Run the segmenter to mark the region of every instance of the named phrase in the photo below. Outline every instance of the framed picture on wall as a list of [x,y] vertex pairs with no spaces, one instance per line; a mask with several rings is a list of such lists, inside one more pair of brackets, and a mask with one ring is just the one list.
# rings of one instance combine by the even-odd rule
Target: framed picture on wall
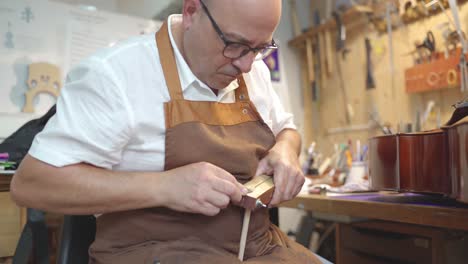
[[279,57],[279,49],[275,49],[272,53],[265,58],[263,59],[270,71],[271,77],[272,82],[280,82],[281,80],[280,66]]

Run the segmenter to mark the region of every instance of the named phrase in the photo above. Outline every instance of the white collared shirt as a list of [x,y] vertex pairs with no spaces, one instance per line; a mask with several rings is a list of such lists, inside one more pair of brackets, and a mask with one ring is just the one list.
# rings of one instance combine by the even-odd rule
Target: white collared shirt
[[[110,169],[132,171],[162,171],[164,167],[165,145],[165,121],[163,103],[170,100],[160,62],[154,34],[149,34],[132,38],[111,48],[103,49],[81,62],[69,72],[67,79],[57,102],[57,114],[49,120],[44,130],[36,136],[28,154],[42,161],[58,167],[83,162]],[[285,111],[272,87],[268,69],[262,61],[256,61],[249,73],[243,75],[247,86],[250,98],[264,120],[276,135],[285,128],[295,128],[292,115]],[[188,100],[201,101],[216,101],[222,103],[232,103],[235,99],[235,89],[239,86],[235,80],[216,95],[194,75],[181,55],[170,32],[170,39],[173,46],[184,98]],[[170,27],[171,16],[167,21]]]

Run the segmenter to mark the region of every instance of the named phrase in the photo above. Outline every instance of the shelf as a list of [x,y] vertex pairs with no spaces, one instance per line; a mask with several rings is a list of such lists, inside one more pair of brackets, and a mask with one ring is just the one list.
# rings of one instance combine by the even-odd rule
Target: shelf
[[[335,28],[336,28],[336,23],[334,19],[329,19],[326,23],[316,26],[312,27],[305,32],[289,41],[288,44],[296,48],[302,46],[308,38],[311,38],[321,32]],[[356,19],[356,17],[362,14],[369,14],[373,13],[372,8],[368,6],[362,5],[356,5],[351,8],[343,13],[342,18],[343,23],[346,24]]]

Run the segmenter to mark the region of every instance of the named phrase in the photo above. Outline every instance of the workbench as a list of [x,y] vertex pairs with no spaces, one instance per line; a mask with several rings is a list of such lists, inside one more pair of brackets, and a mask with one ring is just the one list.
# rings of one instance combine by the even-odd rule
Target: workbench
[[336,264],[354,263],[464,263],[468,257],[468,205],[443,196],[422,194],[389,192],[372,192],[370,193],[344,194],[336,194],[330,193],[326,195],[312,194],[302,194],[290,201],[281,204],[281,207],[296,208],[309,211],[318,218],[324,215],[330,217],[327,219],[342,219],[336,221],[335,230]]
[[468,232],[468,204],[462,204],[451,199],[436,195],[429,195],[409,193],[381,192],[373,192],[371,193],[347,194],[331,194],[325,195],[303,194],[290,201],[281,204],[282,207],[297,208],[311,211],[362,218],[366,218],[413,224],[434,227],[464,230]]

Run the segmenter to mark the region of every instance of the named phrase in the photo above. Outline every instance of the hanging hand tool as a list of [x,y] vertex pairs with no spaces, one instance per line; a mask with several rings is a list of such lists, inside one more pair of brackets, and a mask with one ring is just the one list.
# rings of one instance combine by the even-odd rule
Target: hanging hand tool
[[307,72],[309,84],[312,90],[312,100],[315,101],[314,86],[315,80],[316,78],[314,69],[314,65],[313,46],[313,42],[311,38],[307,38],[306,41],[305,45],[306,51],[306,56]]
[[324,46],[325,50],[324,54],[325,56],[326,70],[327,76],[331,76],[334,70],[333,67],[333,62],[332,57],[333,57],[331,45],[332,45],[331,36],[330,37],[331,33],[328,29],[324,33]]
[[418,52],[419,56],[420,63],[426,62],[430,62],[436,49],[436,45],[434,36],[432,32],[433,31],[428,31],[425,38],[422,43],[417,43],[416,46],[416,51]]
[[428,31],[426,34],[426,38],[424,39],[422,43],[417,45],[416,48],[424,48],[428,50],[432,53],[435,52],[436,46],[434,35],[432,31]]
[[386,5],[386,19],[387,27],[388,43],[390,70],[391,81],[392,93],[392,97],[394,100],[395,96],[395,87],[394,82],[395,84],[394,75],[395,71],[394,58],[393,50],[392,21],[392,14],[395,10],[395,7],[392,2],[387,2]]
[[327,55],[326,36],[326,31],[321,31],[323,32],[319,32],[319,44],[321,48],[321,53],[320,68],[322,85],[324,85],[324,83],[327,78],[328,73],[327,72]]
[[300,35],[301,33],[301,28],[298,17],[297,12],[296,0],[289,0],[290,12],[291,17],[291,21],[293,26],[294,37],[296,37]]
[[336,51],[342,53],[342,58],[345,59],[346,55],[349,51],[346,47],[345,42],[346,44],[346,28],[344,24],[343,23],[341,14],[334,10],[333,14],[332,14],[335,20],[337,28],[337,30]]
[[[315,47],[313,52],[315,55],[315,59],[313,62],[315,77],[312,84],[312,97],[313,101],[318,101],[320,96],[319,97],[320,92],[321,82],[321,63],[320,65],[321,59],[320,34],[317,34],[315,40],[315,44],[312,46]],[[320,15],[318,10],[314,10],[314,26],[319,26],[320,24]]]
[[373,67],[371,57],[372,53],[372,49],[371,45],[370,40],[369,38],[365,38],[366,56],[367,71],[366,78],[366,89],[372,89],[376,87],[375,84],[375,80],[373,74]]
[[415,50],[402,55],[412,55],[417,54],[418,56],[419,57],[414,60],[415,64],[419,64],[427,62],[429,62],[433,59],[433,55],[436,49],[436,45],[434,36],[432,32],[433,31],[427,31],[425,39],[421,42],[416,42],[415,45]]
[[351,124],[351,120],[353,115],[354,115],[354,111],[351,104],[349,102],[347,93],[344,81],[340,63],[339,56],[335,56],[335,60],[340,87],[343,95],[343,99],[345,108],[345,114],[346,122],[347,124]]
[[[336,49],[337,53],[341,52],[343,60],[346,56],[349,51],[345,46],[346,36],[346,29],[342,21],[341,13],[340,15],[336,10],[332,14],[335,20],[337,28],[337,32]],[[343,96],[345,108],[345,115],[347,124],[350,124],[353,113],[353,109],[351,105],[348,100],[347,92],[345,86],[342,72],[340,62],[339,56],[335,56],[335,60],[339,81]]]

